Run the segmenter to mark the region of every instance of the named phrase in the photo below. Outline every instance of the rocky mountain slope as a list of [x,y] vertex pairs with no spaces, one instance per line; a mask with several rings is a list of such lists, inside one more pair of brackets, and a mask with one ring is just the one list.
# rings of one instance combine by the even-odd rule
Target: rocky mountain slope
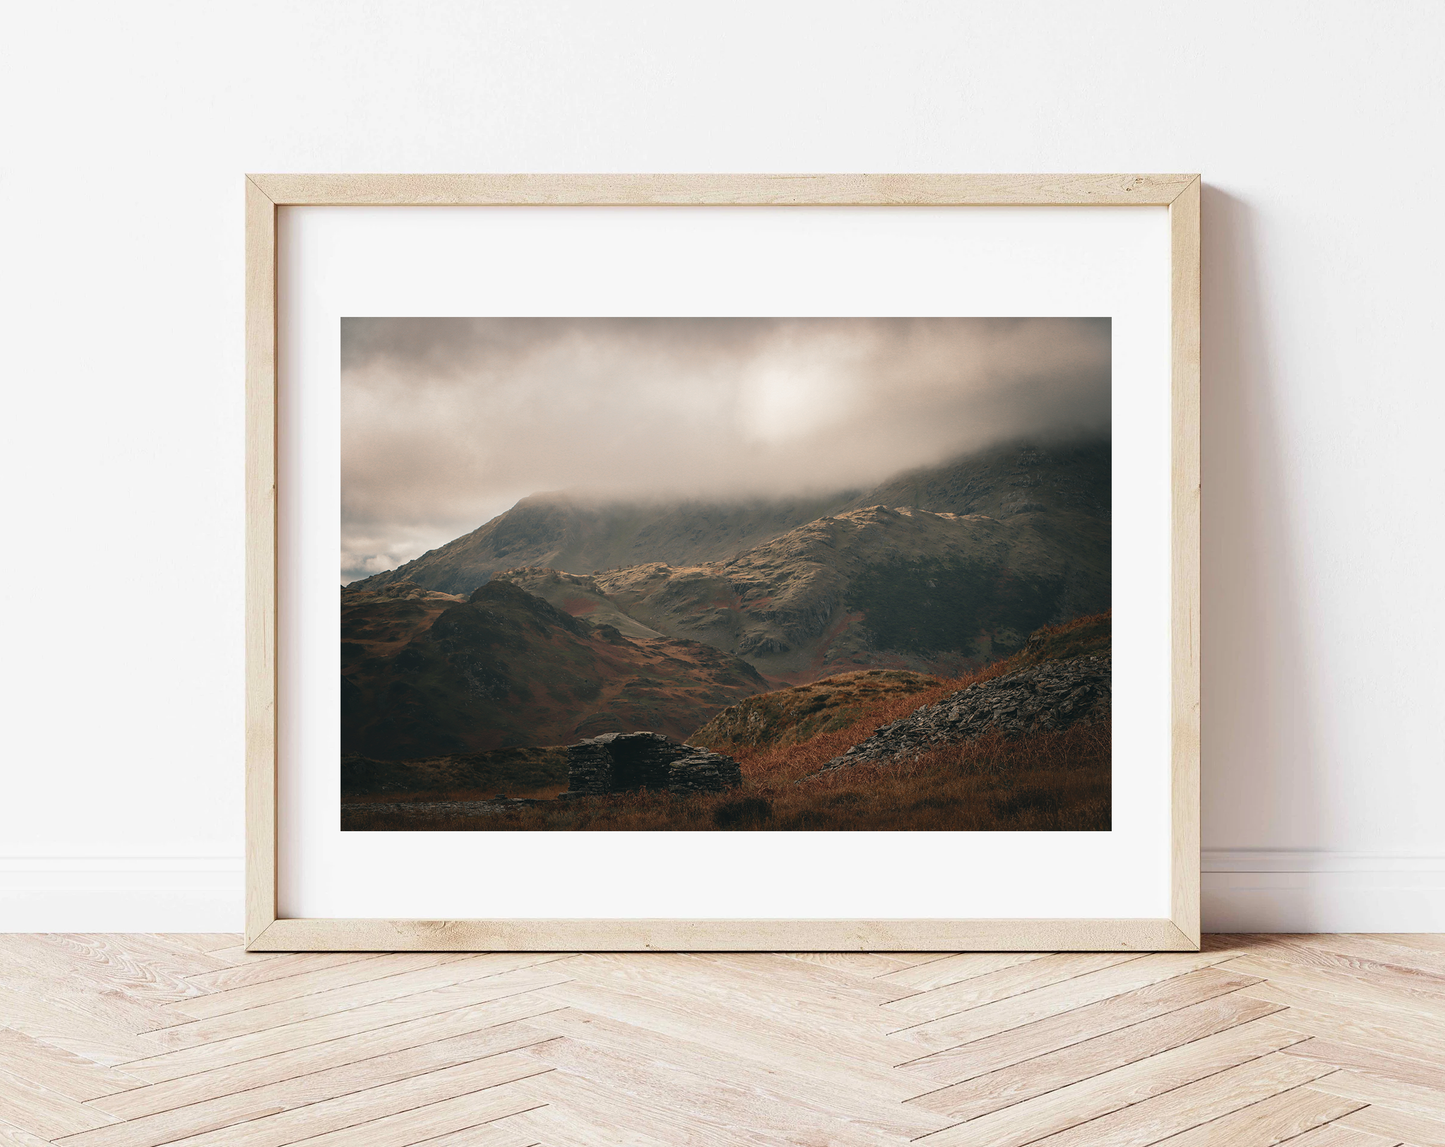
[[587,574],[525,566],[496,571],[495,578],[513,581],[571,615],[614,626],[634,638],[668,636],[702,641],[748,660],[774,684],[800,683],[850,669],[888,667],[951,675],[1011,653],[1039,625],[1109,608],[1111,568],[1107,445],[1055,449],[1017,448],[898,478],[873,493],[896,502],[925,502],[936,509],[878,503],[820,516],[718,562],[649,562]]
[[[609,732],[648,730],[684,738],[728,706],[761,692],[854,671],[883,670],[954,676],[1019,652],[1028,633],[1051,622],[1108,609],[1110,601],[1109,449],[1105,446],[1009,447],[894,479],[863,496],[731,506],[586,506],[550,497],[529,499],[474,533],[392,572],[342,590],[343,753],[380,761],[447,757],[509,747],[559,745]],[[669,561],[621,561],[650,553],[670,554]],[[429,583],[400,580],[410,570]]]
[[970,740],[990,731],[1009,736],[1061,731],[1080,721],[1100,721],[1110,718],[1111,657],[1107,655],[1094,655],[1066,661],[1048,661],[969,686],[936,704],[922,707],[914,713],[879,729],[875,734],[823,766],[822,772],[869,762],[896,762],[944,744]]
[[[772,681],[799,683],[855,668],[899,668],[953,674],[1019,649],[1028,633],[1043,624],[1108,608],[1110,601],[1109,525],[1095,518],[1030,511],[1006,519],[877,506],[817,519],[723,562],[689,566],[650,564],[596,574],[591,581],[618,609],[655,632],[702,641],[746,659]],[[532,578],[510,570],[504,578]]]
[[767,685],[748,663],[703,643],[659,637],[632,640],[610,625],[591,626],[507,581],[485,584],[465,600],[404,583],[342,595],[342,753],[384,760],[448,756],[510,746],[560,745],[609,732],[652,730],[681,739],[698,726],[701,716],[765,689]]
[[857,491],[817,498],[723,504],[691,502],[666,503],[594,502],[557,493],[533,495],[483,526],[391,571],[378,574],[352,585],[369,590],[404,581],[445,592],[468,594],[504,568],[541,567],[581,574],[603,569],[654,562],[683,563],[717,561],[817,517],[846,507]]
[[537,566],[577,574],[655,563],[686,566],[723,561],[817,519],[878,505],[964,515],[982,514],[1001,520],[1021,514],[1046,514],[1064,536],[1078,518],[1109,519],[1111,448],[1106,441],[1042,446],[1006,444],[942,465],[898,475],[867,491],[842,491],[816,497],[732,502],[597,502],[558,493],[533,495],[483,526],[402,566],[352,584],[370,590],[405,581],[436,591],[466,595],[502,570]]
[[[1111,615],[1080,618],[1066,625],[1042,629],[1031,636],[1024,648],[997,673],[876,729],[875,733],[824,764],[819,773],[859,764],[903,760],[935,748],[992,733],[1011,738],[1065,730],[1081,722],[1105,722],[1111,718]],[[757,704],[763,698],[754,698],[741,704]]]

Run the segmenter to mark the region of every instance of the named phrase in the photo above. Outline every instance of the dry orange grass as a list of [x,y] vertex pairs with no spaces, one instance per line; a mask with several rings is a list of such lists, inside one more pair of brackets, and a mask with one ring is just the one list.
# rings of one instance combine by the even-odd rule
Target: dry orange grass
[[359,830],[505,831],[888,830],[939,831],[1108,831],[1111,823],[1111,731],[1107,722],[1013,740],[993,736],[948,746],[898,764],[859,765],[796,781],[835,755],[843,731],[773,754],[761,753],[744,763],[744,785],[729,793],[681,798],[645,791],[538,806],[484,816],[428,816],[392,812],[344,811],[343,828]]
[[[492,800],[500,793],[499,785],[481,788],[458,788],[401,792],[343,793],[342,802],[346,805],[435,803],[440,802],[476,802]],[[564,784],[527,789],[507,785],[508,791],[504,795],[516,799],[551,800],[565,792],[568,786]]]
[[[991,735],[952,745],[897,763],[860,765],[810,777],[825,763],[871,735],[877,728],[973,684],[999,676],[1034,660],[1028,651],[921,692],[884,697],[848,727],[820,734],[796,744],[731,749],[743,772],[743,786],[728,793],[686,797],[643,791],[548,804],[484,816],[440,815],[424,817],[398,812],[343,811],[343,830],[511,831],[882,830],[945,831],[1108,831],[1111,826],[1111,723],[1102,722],[1010,740]],[[1063,645],[1102,629],[1106,643],[1109,615],[1098,615],[1038,631],[1046,641]],[[430,792],[415,799],[437,801],[439,794]],[[449,799],[485,799],[489,794]]]

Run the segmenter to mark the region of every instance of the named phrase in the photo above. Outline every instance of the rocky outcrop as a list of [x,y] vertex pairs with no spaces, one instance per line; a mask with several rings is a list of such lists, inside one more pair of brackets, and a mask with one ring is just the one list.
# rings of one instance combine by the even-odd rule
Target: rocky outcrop
[[654,732],[608,733],[568,747],[569,791],[562,796],[572,798],[643,789],[668,792],[678,795],[725,791],[741,784],[741,768],[733,758],[678,742]]
[[992,731],[1009,737],[1068,728],[1078,722],[1108,719],[1111,711],[1111,655],[1102,654],[1037,664],[970,686],[933,705],[924,706],[913,713],[878,729],[875,734],[824,765],[820,772],[866,763],[897,761],[947,744],[968,740]]

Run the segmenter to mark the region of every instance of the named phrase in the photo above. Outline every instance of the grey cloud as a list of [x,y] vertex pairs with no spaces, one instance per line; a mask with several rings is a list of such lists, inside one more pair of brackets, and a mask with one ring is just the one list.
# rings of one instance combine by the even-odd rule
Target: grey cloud
[[859,487],[1005,439],[1108,435],[1110,423],[1110,323],[1108,319],[886,319],[350,318],[342,320],[342,500],[343,581],[388,568],[481,524],[531,492],[567,489],[601,496],[730,498]]

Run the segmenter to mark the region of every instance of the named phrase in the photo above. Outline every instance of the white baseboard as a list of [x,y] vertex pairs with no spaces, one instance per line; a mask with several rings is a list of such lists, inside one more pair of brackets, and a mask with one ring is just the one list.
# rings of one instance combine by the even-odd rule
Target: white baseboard
[[0,932],[242,932],[244,915],[243,860],[237,856],[96,857],[9,857],[0,857]]
[[1445,932],[1445,855],[1364,853],[1317,851],[1205,850],[1201,857],[1203,930],[1209,932]]
[[[1445,855],[1237,850],[1206,850],[1201,857],[1203,927],[1207,932],[1445,932]],[[243,860],[237,856],[174,857],[0,857],[0,931],[125,932],[129,931],[240,932],[243,921]]]

